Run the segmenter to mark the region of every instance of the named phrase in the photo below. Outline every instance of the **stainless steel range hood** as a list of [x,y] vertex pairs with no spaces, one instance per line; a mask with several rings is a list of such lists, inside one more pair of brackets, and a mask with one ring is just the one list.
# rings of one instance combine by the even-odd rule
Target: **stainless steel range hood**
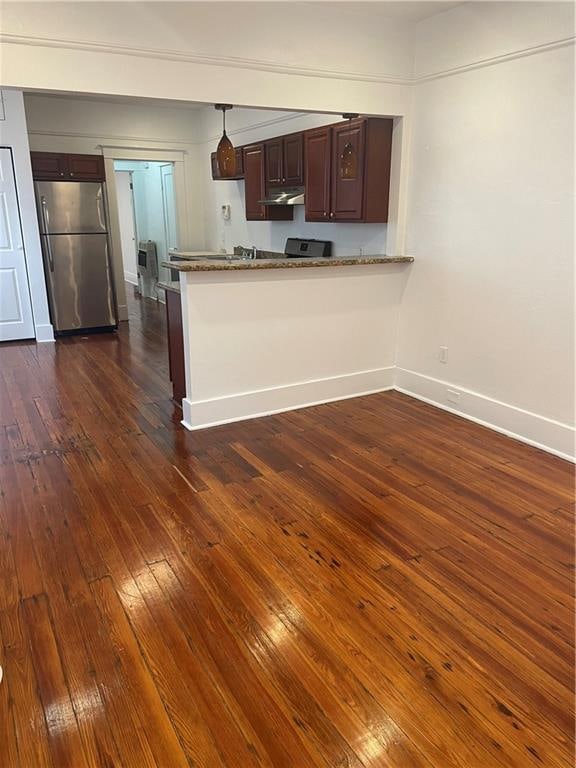
[[260,204],[265,205],[277,205],[281,206],[294,205],[299,205],[304,204],[304,186],[288,188],[284,187],[273,188],[269,188],[267,197],[259,201]]

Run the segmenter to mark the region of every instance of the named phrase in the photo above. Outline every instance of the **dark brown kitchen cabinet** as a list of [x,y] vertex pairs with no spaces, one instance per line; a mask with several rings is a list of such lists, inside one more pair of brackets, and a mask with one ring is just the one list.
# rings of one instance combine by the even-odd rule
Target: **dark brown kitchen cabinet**
[[305,216],[307,221],[329,221],[330,207],[330,180],[331,158],[331,136],[332,132],[329,126],[307,131],[304,135],[305,173]]
[[304,182],[304,165],[303,161],[304,149],[303,133],[297,133],[284,137],[283,142],[283,183],[287,186],[301,186]]
[[186,395],[185,368],[184,343],[181,304],[181,296],[178,291],[166,290],[166,308],[169,363],[169,374],[172,384],[174,401],[181,405],[183,399]]
[[266,187],[291,187],[303,185],[303,133],[297,133],[270,140],[265,143],[266,161]]
[[37,180],[95,181],[105,181],[104,160],[102,155],[35,152],[31,152],[31,159],[33,178]]
[[262,142],[244,147],[244,168],[245,190],[246,219],[259,221],[280,220],[293,220],[293,208],[289,206],[266,206],[259,203],[266,195],[266,159],[265,146]]
[[105,181],[104,164],[102,155],[90,155],[68,154],[68,171],[70,180],[87,181]]
[[220,172],[216,156],[216,152],[211,153],[211,162],[212,176],[213,180],[240,180],[244,178],[243,155],[243,147],[239,147],[235,149],[236,169],[236,173],[232,176],[223,177]]
[[[332,127],[331,187],[330,219],[340,221],[359,221],[363,219],[364,209],[365,147],[366,121],[361,120]],[[349,142],[353,148],[357,159],[357,174],[352,178],[344,178],[341,171],[341,158],[345,147]]]
[[31,161],[33,178],[37,180],[51,180],[64,179],[68,174],[67,155],[58,153],[40,152],[31,152]]
[[266,186],[281,186],[283,182],[283,140],[281,138],[265,142],[265,157],[266,179]]
[[[373,223],[385,223],[388,219],[388,210],[393,120],[381,118],[361,118],[350,122],[344,122],[305,132],[306,173],[305,212],[307,221],[323,221]],[[344,178],[341,169],[341,156],[347,142],[351,144],[357,156],[357,175],[353,178]]]

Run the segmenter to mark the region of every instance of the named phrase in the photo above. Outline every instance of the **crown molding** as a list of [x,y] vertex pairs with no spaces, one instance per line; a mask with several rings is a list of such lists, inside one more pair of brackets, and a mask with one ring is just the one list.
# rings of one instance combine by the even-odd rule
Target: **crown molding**
[[7,44],[25,45],[60,49],[115,54],[134,57],[192,63],[203,65],[238,68],[284,74],[333,79],[382,83],[396,85],[405,85],[410,83],[410,76],[395,76],[383,74],[361,73],[319,68],[305,67],[266,60],[237,57],[226,57],[167,49],[161,49],[100,43],[91,41],[82,41],[5,33],[0,33],[0,42]]
[[409,86],[447,77],[533,55],[575,44],[576,36],[572,36],[514,51],[497,56],[479,60],[437,72],[401,76],[381,73],[362,73],[340,70],[306,67],[264,60],[236,57],[212,56],[204,54],[174,50],[127,46],[95,42],[22,35],[0,32],[0,43],[110,54],[197,64],[202,65],[246,69],[271,73],[287,74],[305,77],[324,78],[404,86]]
[[525,57],[554,50],[568,46],[573,45],[576,39],[576,35],[561,39],[547,43],[533,46],[497,56],[483,59],[463,65],[432,73],[427,74],[415,75],[412,79],[412,84],[417,84],[448,77],[474,70],[492,66]]
[[[29,129],[28,134],[32,136],[44,136],[89,139],[95,140],[97,147],[104,146],[124,147],[124,144],[105,144],[105,142],[149,143],[167,145],[174,148],[170,151],[181,151],[177,147],[178,145],[189,146],[199,146],[217,141],[220,137],[220,133],[201,139],[185,139],[173,138],[163,139],[149,136],[145,137],[141,136],[102,134],[91,132],[38,129]],[[240,128],[228,131],[229,136],[239,135],[259,129],[268,127],[304,117],[305,113],[296,112],[287,114],[277,118],[259,121]],[[75,100],[73,95],[67,99]],[[154,147],[160,150],[165,147]],[[183,149],[184,153],[188,151]]]
[[[228,136],[239,135],[249,132],[251,133],[256,129],[268,127],[280,124],[300,118],[306,117],[308,113],[296,112],[291,112],[276,118],[256,122],[249,125],[233,129],[227,129]],[[219,140],[221,133],[213,135],[198,142],[193,142],[199,144],[212,143]],[[327,118],[335,116],[327,114]]]
[[[200,143],[188,140],[180,139],[160,139],[148,136],[147,137],[123,135],[114,135],[89,132],[57,130],[29,129],[27,134],[37,136],[47,136],[88,139],[93,139],[101,146],[103,141],[122,142],[144,142],[156,144],[179,145],[190,145]],[[106,144],[106,146],[124,146],[120,144]],[[162,149],[162,147],[155,147],[155,149]],[[173,151],[187,151],[177,149]],[[74,100],[73,95],[69,99]]]

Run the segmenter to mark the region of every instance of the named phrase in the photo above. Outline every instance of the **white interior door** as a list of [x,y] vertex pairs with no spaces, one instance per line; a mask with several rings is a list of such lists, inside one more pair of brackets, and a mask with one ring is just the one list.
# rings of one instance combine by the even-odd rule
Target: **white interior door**
[[137,241],[132,184],[132,173],[128,171],[116,171],[115,174],[122,256],[124,275],[126,282],[138,285],[137,268]]
[[[169,249],[178,249],[178,241],[176,217],[175,192],[174,183],[174,167],[173,162],[160,167],[165,232],[166,242],[167,258],[169,258]],[[162,273],[162,279],[168,280],[168,269],[161,267]]]
[[20,217],[11,150],[7,148],[0,148],[0,341],[18,340],[36,337],[35,333],[24,249],[22,237]]

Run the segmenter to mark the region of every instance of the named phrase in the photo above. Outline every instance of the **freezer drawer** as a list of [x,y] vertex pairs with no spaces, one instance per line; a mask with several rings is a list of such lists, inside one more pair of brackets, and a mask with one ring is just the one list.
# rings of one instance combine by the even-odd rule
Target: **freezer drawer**
[[55,330],[59,332],[100,327],[113,326],[117,324],[113,286],[108,251],[107,235],[103,234],[76,235],[56,235],[42,236],[43,251],[52,318]]
[[39,221],[42,234],[102,233],[107,231],[104,195],[104,185],[96,182],[37,181],[35,185],[37,202],[39,210]]

